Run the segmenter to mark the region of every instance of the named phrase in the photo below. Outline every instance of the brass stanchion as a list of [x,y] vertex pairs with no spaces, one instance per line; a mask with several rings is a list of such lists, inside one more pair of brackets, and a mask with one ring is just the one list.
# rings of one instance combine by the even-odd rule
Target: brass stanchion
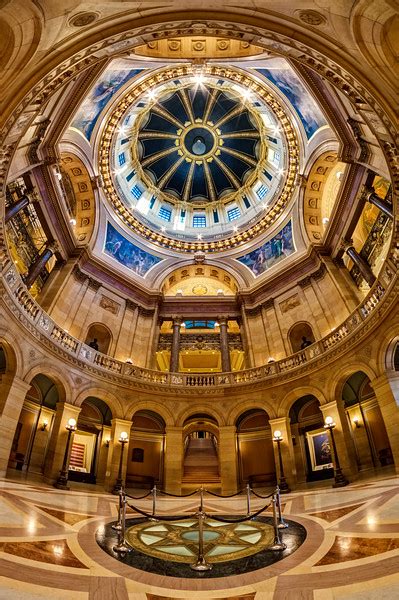
[[202,485],[201,484],[200,491],[200,504],[199,511],[202,512],[203,510],[204,491],[204,489]]
[[117,531],[121,531],[122,527],[122,518],[123,506],[124,494],[124,490],[125,489],[121,488],[118,493],[119,497],[118,512],[118,520],[116,524],[112,525],[112,529],[116,530]]
[[274,539],[273,545],[269,547],[270,550],[275,551],[280,551],[286,549],[287,546],[281,541],[278,524],[278,520],[276,506],[277,502],[275,493],[272,498],[273,512]]
[[288,525],[284,520],[281,509],[281,504],[280,489],[278,485],[277,484],[276,491],[277,506],[278,512],[278,516],[279,522],[278,527],[279,529],[283,529],[288,528]]
[[156,507],[157,493],[157,489],[155,483],[151,491],[152,495],[152,516],[150,519],[150,521],[158,521],[158,520],[155,515],[156,515]]
[[203,551],[203,525],[206,515],[201,509],[195,515],[198,519],[199,538],[198,543],[198,557],[196,563],[190,564],[190,568],[197,571],[206,571],[212,569],[212,565],[206,562]]
[[249,516],[251,511],[250,502],[250,494],[251,490],[249,482],[246,487],[247,493],[246,497],[247,505],[247,516]]
[[126,521],[126,507],[127,501],[125,497],[123,499],[122,508],[121,529],[118,533],[118,544],[113,547],[113,550],[118,553],[122,556],[131,551],[132,549],[127,543],[125,539]]

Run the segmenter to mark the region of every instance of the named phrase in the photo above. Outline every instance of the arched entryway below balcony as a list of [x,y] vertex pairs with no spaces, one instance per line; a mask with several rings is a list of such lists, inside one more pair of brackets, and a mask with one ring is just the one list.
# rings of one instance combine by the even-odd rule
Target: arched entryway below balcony
[[239,479],[242,487],[248,483],[253,487],[260,486],[270,486],[276,484],[276,473],[272,437],[272,433],[267,412],[261,409],[253,409],[245,412],[239,416],[236,422],[237,434]]
[[218,424],[215,418],[207,414],[198,413],[189,417],[184,423],[183,428],[184,451],[183,472],[183,486],[187,487],[204,485],[206,487],[220,487],[221,483],[219,457],[219,429]]
[[370,378],[362,371],[356,371],[346,381],[342,390],[342,396],[356,453],[357,465],[360,471],[376,467],[384,467],[393,464],[393,458],[389,439],[379,405],[374,391],[370,384]]
[[308,481],[308,482],[326,479],[333,477],[332,459],[330,448],[330,439],[328,433],[324,428],[324,420],[319,401],[315,396],[308,394],[297,399],[292,406],[289,413],[297,478],[298,483]]
[[126,486],[131,489],[138,488],[150,488],[154,485],[163,486],[164,455],[165,443],[165,429],[166,425],[162,416],[155,412],[150,410],[140,410],[133,414],[128,451],[126,475]]
[[53,380],[43,373],[39,373],[33,377],[30,383],[30,388],[27,393],[20,413],[14,434],[8,465],[8,469],[15,469],[21,471],[29,471],[35,473],[43,473],[45,460],[53,425],[57,403],[60,399],[58,386]]
[[69,480],[87,483],[103,483],[105,478],[107,454],[111,430],[111,421],[113,416],[110,408],[102,399],[93,396],[89,396],[83,401],[77,422],[77,431],[74,433],[69,463]]

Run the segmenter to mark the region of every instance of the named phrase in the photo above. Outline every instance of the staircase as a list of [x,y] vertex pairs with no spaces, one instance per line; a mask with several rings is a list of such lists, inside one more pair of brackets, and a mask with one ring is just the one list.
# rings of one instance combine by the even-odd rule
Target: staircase
[[211,439],[207,438],[203,439],[190,439],[188,445],[184,461],[183,484],[220,484],[219,465],[218,456],[214,445]]

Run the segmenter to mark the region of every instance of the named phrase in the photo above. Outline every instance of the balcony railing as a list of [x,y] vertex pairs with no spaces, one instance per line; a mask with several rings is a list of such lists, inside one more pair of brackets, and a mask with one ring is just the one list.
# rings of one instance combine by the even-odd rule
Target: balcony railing
[[[127,362],[123,362],[97,351],[72,336],[56,324],[41,308],[30,295],[12,263],[8,262],[2,270],[5,292],[3,296],[6,302],[12,301],[14,312],[25,316],[28,321],[36,327],[41,339],[45,338],[48,344],[53,344],[64,351],[66,355],[78,360],[83,368],[87,363],[99,370],[99,374],[106,373],[151,384],[184,387],[219,387],[251,383],[272,378],[291,371],[295,374],[305,365],[316,363],[318,359],[346,340],[354,332],[358,332],[365,322],[380,310],[382,301],[396,281],[395,267],[391,266],[384,272],[389,275],[385,282],[377,281],[368,295],[350,316],[336,329],[322,339],[292,355],[277,361],[273,361],[261,366],[236,372],[205,374],[169,373],[143,368]],[[359,339],[357,334],[353,339]]]

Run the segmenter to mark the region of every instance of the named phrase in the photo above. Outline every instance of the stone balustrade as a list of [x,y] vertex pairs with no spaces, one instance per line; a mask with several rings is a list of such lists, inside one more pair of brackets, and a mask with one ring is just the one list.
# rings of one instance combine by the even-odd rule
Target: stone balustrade
[[81,365],[90,364],[102,373],[108,373],[150,384],[185,387],[215,387],[251,383],[275,377],[282,373],[293,371],[293,375],[297,375],[300,368],[311,363],[316,367],[317,360],[321,357],[325,360],[325,355],[355,332],[357,339],[359,330],[370,317],[380,309],[387,293],[396,283],[396,273],[385,283],[378,280],[368,295],[356,310],[336,329],[310,346],[292,355],[277,361],[272,361],[259,367],[228,373],[203,374],[169,373],[147,369],[120,361],[95,350],[75,338],[56,324],[41,308],[30,295],[12,263],[8,262],[2,269],[3,281],[3,289],[1,294],[8,304],[11,300],[14,314],[24,315],[35,328],[41,338],[45,337],[47,341],[61,348],[65,353],[65,358],[69,356],[80,361]]

